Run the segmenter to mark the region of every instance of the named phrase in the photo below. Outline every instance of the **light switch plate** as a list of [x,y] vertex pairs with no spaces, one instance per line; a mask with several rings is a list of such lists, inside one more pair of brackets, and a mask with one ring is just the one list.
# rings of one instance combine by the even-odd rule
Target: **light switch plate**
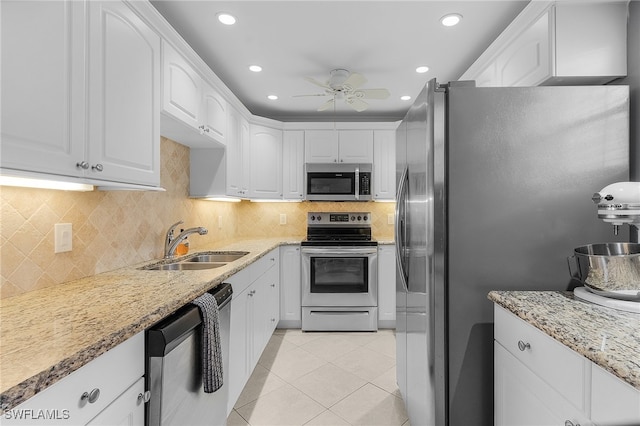
[[54,225],[54,235],[55,239],[54,246],[54,253],[60,253],[72,251],[72,223],[59,223]]
[[388,214],[387,217],[387,221],[388,225],[393,225],[394,223],[394,214]]

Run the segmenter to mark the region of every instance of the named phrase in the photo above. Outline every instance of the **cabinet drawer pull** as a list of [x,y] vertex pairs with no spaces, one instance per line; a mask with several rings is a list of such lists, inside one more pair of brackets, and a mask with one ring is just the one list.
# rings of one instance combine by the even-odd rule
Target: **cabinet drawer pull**
[[525,342],[521,341],[522,340],[518,341],[518,347],[520,351],[524,351],[528,349],[531,349],[531,347],[530,343],[523,343]]
[[90,403],[95,403],[98,399],[100,395],[100,391],[98,388],[94,388],[90,393],[86,392],[84,392],[81,396],[81,401],[87,400]]

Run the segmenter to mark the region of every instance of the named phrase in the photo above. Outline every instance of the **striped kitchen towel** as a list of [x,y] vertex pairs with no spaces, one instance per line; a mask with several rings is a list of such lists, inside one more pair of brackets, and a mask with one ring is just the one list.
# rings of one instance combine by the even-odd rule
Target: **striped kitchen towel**
[[202,321],[202,327],[201,352],[204,393],[213,393],[222,387],[223,383],[223,364],[220,340],[219,323],[218,316],[219,314],[217,302],[214,296],[210,293],[206,293],[192,301],[192,304],[196,305],[200,310]]

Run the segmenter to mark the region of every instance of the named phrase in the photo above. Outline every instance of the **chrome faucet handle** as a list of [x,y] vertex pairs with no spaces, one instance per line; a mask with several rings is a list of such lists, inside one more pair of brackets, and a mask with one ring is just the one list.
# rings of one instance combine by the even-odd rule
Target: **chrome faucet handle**
[[166,234],[165,241],[165,251],[172,241],[173,241],[174,237],[174,229],[179,225],[185,222],[181,220],[177,222],[170,226]]

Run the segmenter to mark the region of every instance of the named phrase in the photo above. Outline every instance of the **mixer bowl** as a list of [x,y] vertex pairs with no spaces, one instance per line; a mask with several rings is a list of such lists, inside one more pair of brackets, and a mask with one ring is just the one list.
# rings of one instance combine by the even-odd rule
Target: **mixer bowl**
[[586,245],[576,248],[573,256],[568,257],[569,269],[572,277],[582,282],[586,288],[596,294],[607,297],[626,300],[640,301],[640,244],[634,243],[602,243]]

